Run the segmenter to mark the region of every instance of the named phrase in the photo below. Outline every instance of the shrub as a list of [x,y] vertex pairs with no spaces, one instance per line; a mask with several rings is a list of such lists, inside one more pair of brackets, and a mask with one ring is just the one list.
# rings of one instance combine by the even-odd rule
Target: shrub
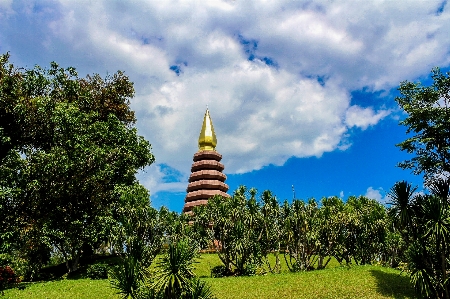
[[246,265],[244,271],[243,275],[250,276],[255,276],[257,271],[257,265],[250,263]]
[[227,275],[227,268],[223,265],[219,265],[214,267],[211,269],[211,277],[218,278],[223,277]]
[[3,290],[7,288],[12,286],[17,283],[21,281],[20,280],[16,275],[13,269],[9,266],[4,266],[6,267],[0,267],[0,290],[3,295]]
[[107,264],[101,263],[99,263],[97,264],[90,265],[87,269],[86,274],[90,279],[107,279],[108,277],[108,273],[109,267]]
[[123,297],[121,298],[131,298],[135,299],[140,297],[141,287],[145,285],[145,279],[148,273],[146,269],[135,259],[131,255],[122,259],[120,263],[114,267],[112,267],[109,273],[111,278],[111,286],[118,291],[117,293]]

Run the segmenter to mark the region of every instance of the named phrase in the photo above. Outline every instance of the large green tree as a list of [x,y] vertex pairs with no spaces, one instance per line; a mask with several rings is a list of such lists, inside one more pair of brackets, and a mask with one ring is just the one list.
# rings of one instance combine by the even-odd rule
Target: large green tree
[[443,74],[438,67],[432,70],[432,76],[433,83],[429,86],[423,86],[419,83],[415,83],[407,81],[401,83],[399,89],[401,96],[396,98],[398,105],[407,113],[407,117],[399,123],[407,127],[407,134],[410,134],[408,138],[397,145],[402,150],[416,155],[414,157],[398,165],[405,169],[412,169],[415,174],[424,174],[426,179],[439,175],[450,173],[450,73]]
[[450,181],[450,73],[443,74],[438,67],[432,70],[431,76],[433,83],[429,86],[423,86],[419,83],[414,83],[406,81],[401,83],[399,89],[401,96],[395,98],[400,107],[407,113],[407,117],[401,122],[407,129],[408,138],[404,141],[397,145],[402,150],[415,155],[410,160],[404,161],[399,164],[403,169],[412,169],[414,174],[424,174],[425,185],[430,190],[430,194],[416,194],[414,188],[406,182],[399,182],[394,185],[389,195],[392,199],[392,206],[389,212],[393,219],[394,228],[401,234],[405,243],[408,247],[405,256],[411,275],[411,279],[418,292],[425,297],[442,298],[450,298],[448,271],[449,267],[450,213],[449,205],[450,201],[449,191]]
[[[81,79],[74,68],[62,68],[53,62],[48,70],[37,66],[32,69],[16,68],[8,62],[8,55],[1,55],[0,60],[0,176],[0,209],[11,209],[5,213],[13,218],[20,219],[17,227],[21,236],[34,236],[30,238],[23,238],[19,248],[30,250],[36,244],[45,244],[49,250],[55,248],[64,256],[69,271],[76,270],[79,257],[97,247],[105,240],[108,234],[108,224],[114,221],[112,211],[115,187],[134,184],[136,171],[154,162],[150,144],[136,132],[134,112],[130,109],[129,101],[134,95],[133,83],[120,71],[103,79],[98,74]],[[1,232],[5,235],[12,228],[3,222]]]

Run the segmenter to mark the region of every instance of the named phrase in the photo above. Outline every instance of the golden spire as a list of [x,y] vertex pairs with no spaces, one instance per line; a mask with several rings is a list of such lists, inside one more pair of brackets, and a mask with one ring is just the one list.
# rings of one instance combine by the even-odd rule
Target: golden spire
[[205,114],[202,127],[198,141],[199,151],[210,150],[215,150],[216,144],[217,146],[217,141],[209,111],[207,107]]

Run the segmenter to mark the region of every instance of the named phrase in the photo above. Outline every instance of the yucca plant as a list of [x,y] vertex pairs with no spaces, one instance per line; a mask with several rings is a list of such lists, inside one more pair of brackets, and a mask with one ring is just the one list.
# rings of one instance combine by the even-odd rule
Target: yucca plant
[[[448,257],[450,254],[450,198],[449,194],[450,184],[450,180],[446,179],[435,178],[426,182],[432,194],[412,194],[410,185],[405,182],[397,183],[392,190],[390,195],[393,200],[393,205],[391,208],[393,219],[399,230],[407,225],[404,238],[409,242],[409,247],[406,253],[406,259],[411,276],[411,280],[417,292],[425,298],[435,298],[450,299],[450,282],[448,269],[450,268]],[[403,194],[403,200],[399,200],[399,195]]]
[[185,299],[214,299],[216,298],[212,292],[210,286],[205,283],[205,282],[195,278],[191,280],[191,286],[190,290],[187,291],[182,298]]
[[169,244],[168,252],[157,265],[157,272],[155,281],[153,287],[158,293],[163,294],[165,299],[177,299],[192,291],[191,282],[194,276],[193,269],[194,260],[197,254],[197,250],[193,245],[192,246],[186,238],[174,243]]
[[145,281],[147,274],[145,269],[138,261],[132,257],[127,257],[122,259],[118,266],[114,267],[110,272],[111,282],[112,287],[118,290],[118,294],[122,296],[123,299],[130,298],[136,299],[140,298],[140,288],[145,285]]

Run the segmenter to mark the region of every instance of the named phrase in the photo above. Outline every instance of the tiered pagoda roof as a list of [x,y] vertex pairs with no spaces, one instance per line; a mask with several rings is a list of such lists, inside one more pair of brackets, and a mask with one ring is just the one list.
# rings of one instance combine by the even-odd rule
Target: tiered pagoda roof
[[226,175],[221,172],[224,170],[224,166],[221,162],[222,156],[215,149],[217,141],[212,122],[208,109],[207,108],[204,118],[203,123],[198,142],[199,150],[198,152],[194,154],[189,181],[183,212],[191,213],[192,209],[196,206],[207,204],[209,198],[215,195],[221,195],[228,198],[230,196],[226,193],[229,189],[228,185],[224,183],[226,179]]

